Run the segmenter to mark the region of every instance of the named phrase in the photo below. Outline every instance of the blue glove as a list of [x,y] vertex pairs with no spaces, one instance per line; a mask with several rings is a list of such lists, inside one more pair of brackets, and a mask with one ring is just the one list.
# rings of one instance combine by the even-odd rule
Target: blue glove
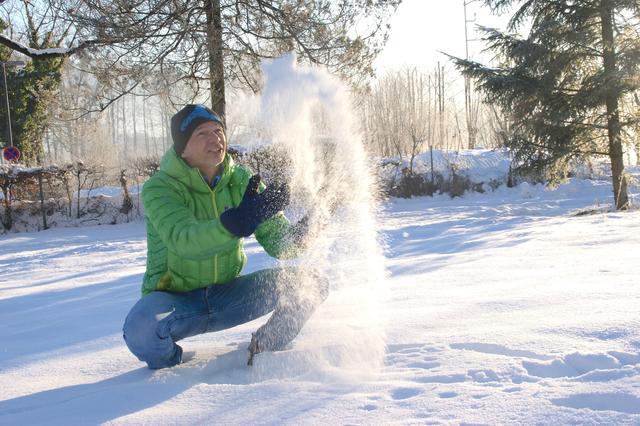
[[272,186],[267,187],[263,192],[258,193],[259,184],[261,179],[259,175],[254,175],[250,179],[242,200],[238,207],[229,209],[222,213],[220,217],[221,223],[229,232],[239,237],[246,237],[254,233],[256,229],[261,223],[270,218],[283,209],[288,205],[290,196],[288,188],[285,184],[276,187]]

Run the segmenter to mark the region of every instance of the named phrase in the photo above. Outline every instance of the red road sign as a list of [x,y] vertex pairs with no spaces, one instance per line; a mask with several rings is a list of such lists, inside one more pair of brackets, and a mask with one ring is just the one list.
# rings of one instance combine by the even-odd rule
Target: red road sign
[[11,147],[7,147],[2,150],[2,154],[4,159],[9,162],[17,162],[20,158],[20,152],[18,148],[14,146],[9,146]]

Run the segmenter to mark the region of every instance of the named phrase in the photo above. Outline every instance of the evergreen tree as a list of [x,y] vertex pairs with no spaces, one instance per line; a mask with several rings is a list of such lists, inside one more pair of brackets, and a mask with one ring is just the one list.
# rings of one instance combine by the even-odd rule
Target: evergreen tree
[[[6,67],[6,87],[4,78],[2,78],[2,96],[0,99],[0,113],[2,117],[0,121],[0,145],[3,147],[9,146],[9,141],[8,114],[6,106],[7,90],[10,106],[13,106],[11,101],[15,96],[15,84],[16,79],[14,70],[10,67]],[[12,51],[7,46],[0,45],[0,61],[5,62],[10,60]],[[4,31],[7,27],[6,23],[0,19],[0,31]],[[15,128],[15,124],[12,124],[12,130]],[[12,123],[15,121],[12,118]]]
[[485,0],[485,4],[498,14],[517,6],[508,26],[510,32],[531,25],[528,35],[523,37],[483,27],[489,47],[500,61],[500,65],[495,68],[453,57],[455,64],[468,75],[476,79],[488,102],[499,105],[513,117],[513,134],[506,143],[512,149],[519,169],[543,172],[552,180],[564,177],[569,163],[573,160],[581,160],[594,155],[607,155],[611,163],[615,204],[617,209],[628,208],[627,182],[623,161],[623,145],[629,134],[625,131],[637,124],[638,117],[624,113],[621,104],[631,99],[640,87],[640,39],[637,32],[640,15],[640,4],[635,0]]
[[[31,166],[41,161],[43,154],[42,143],[47,124],[48,108],[56,93],[61,80],[61,72],[63,61],[63,57],[51,57],[49,58],[35,58],[27,63],[23,69],[6,68],[7,76],[7,87],[2,87],[9,93],[9,106],[11,110],[11,127],[14,145],[20,149],[21,153],[20,162]],[[37,27],[29,20],[30,29],[29,38],[29,47],[39,49],[54,47],[52,33],[39,34]],[[7,146],[9,142],[9,136],[8,122],[6,118],[0,121],[0,133],[3,137],[3,146]],[[11,59],[12,50],[4,46],[0,46],[0,61],[6,61]],[[8,117],[6,109],[6,100],[0,103],[0,114],[4,117]],[[0,32],[9,27],[0,19]]]

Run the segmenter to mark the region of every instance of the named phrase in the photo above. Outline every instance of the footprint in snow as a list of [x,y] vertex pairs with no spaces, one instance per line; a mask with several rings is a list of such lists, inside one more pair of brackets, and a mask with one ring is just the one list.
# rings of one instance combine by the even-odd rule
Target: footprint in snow
[[497,373],[492,370],[469,370],[467,374],[469,376],[476,382],[481,383],[498,382],[501,380]]
[[558,378],[563,377],[574,378],[579,381],[599,382],[616,380],[625,377],[634,376],[639,374],[638,369],[631,366],[640,363],[640,355],[637,355],[613,351],[605,354],[590,354],[572,353],[550,361],[543,362],[523,361],[523,366],[527,371],[529,375],[544,378]]
[[462,350],[478,352],[493,355],[500,355],[510,357],[517,357],[544,360],[552,359],[552,357],[541,355],[531,351],[511,349],[505,346],[491,343],[454,343],[449,346],[456,350]]
[[451,398],[458,396],[458,393],[451,391],[449,392],[443,392],[438,394],[440,398],[446,399]]
[[441,364],[437,362],[425,361],[420,361],[416,362],[412,362],[406,365],[410,368],[427,369],[431,369],[439,367]]
[[419,377],[415,379],[416,382],[423,383],[458,383],[465,382],[469,377],[465,374],[453,374],[449,375],[439,375]]
[[390,366],[403,368],[420,369],[426,370],[439,367],[441,364],[437,362],[438,358],[433,355],[434,349],[435,348],[424,345],[408,344],[410,345],[400,344],[396,345],[391,345],[387,348],[387,352],[385,356],[385,365]]
[[421,394],[422,390],[421,389],[413,388],[397,388],[391,393],[391,397],[395,400],[402,400],[414,397]]
[[399,354],[408,355],[412,354],[414,355],[418,355],[426,353],[442,352],[443,349],[439,347],[417,343],[415,344],[394,344],[388,345],[387,350],[387,355],[395,355]]
[[400,354],[419,353],[423,345],[419,344],[391,344],[387,346],[387,354],[389,355],[396,354]]
[[467,381],[472,381],[478,383],[483,383],[489,386],[500,386],[497,382],[501,382],[502,378],[492,370],[470,370],[465,374],[436,375],[430,376],[425,376],[416,378],[415,381],[421,383],[443,383],[447,384],[456,383],[461,383]]
[[628,414],[640,414],[640,398],[630,394],[622,393],[587,393],[583,394],[576,394],[563,398],[552,399],[551,401],[554,405],[568,407],[576,409],[589,409],[599,411],[615,411]]
[[486,398],[490,396],[489,394],[476,394],[472,395],[472,398],[477,399],[482,399]]
[[626,338],[633,334],[633,327],[609,327],[598,330],[583,329],[581,328],[571,327],[569,328],[565,328],[546,330],[551,333],[557,333],[574,335],[580,337],[585,338],[602,340],[606,341],[611,340],[618,340]]

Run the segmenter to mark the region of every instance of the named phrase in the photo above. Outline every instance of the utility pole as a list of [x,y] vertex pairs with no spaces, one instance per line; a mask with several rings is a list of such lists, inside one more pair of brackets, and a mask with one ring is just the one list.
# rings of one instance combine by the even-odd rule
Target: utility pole
[[[9,146],[13,147],[13,140],[11,119],[9,99],[7,80],[6,73],[6,66],[22,67],[26,65],[24,61],[0,61],[2,65],[5,94],[5,99],[6,103],[8,124],[9,136]],[[4,163],[4,159],[2,155],[0,155],[0,159],[3,165]]]

